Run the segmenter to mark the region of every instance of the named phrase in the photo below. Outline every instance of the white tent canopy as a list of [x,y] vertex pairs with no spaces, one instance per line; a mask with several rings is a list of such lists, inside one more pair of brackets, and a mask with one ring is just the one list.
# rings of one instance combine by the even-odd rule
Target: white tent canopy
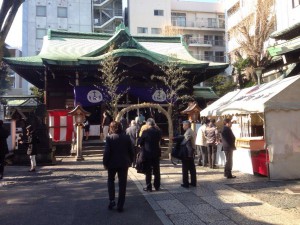
[[269,155],[269,175],[270,179],[300,179],[300,91],[300,75],[282,79],[277,79],[271,82],[257,86],[231,92],[227,94],[200,112],[200,116],[219,116],[231,114],[241,114],[264,113],[264,128],[265,132],[264,136]]
[[294,102],[291,105],[290,102],[281,102],[275,101],[274,97],[284,90],[290,85],[296,81],[300,79],[300,75],[289,78],[281,79],[277,79],[271,82],[244,89],[231,92],[227,94],[200,112],[200,116],[216,116],[232,114],[240,114],[261,113],[271,109],[284,108],[300,108],[300,100],[298,103]]

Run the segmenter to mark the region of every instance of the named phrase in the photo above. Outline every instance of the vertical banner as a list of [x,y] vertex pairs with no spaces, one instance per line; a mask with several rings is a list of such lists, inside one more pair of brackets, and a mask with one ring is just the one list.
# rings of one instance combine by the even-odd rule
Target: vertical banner
[[72,141],[73,125],[73,117],[72,115],[68,115],[69,110],[50,110],[48,111],[49,117],[49,134],[51,139],[55,142]]

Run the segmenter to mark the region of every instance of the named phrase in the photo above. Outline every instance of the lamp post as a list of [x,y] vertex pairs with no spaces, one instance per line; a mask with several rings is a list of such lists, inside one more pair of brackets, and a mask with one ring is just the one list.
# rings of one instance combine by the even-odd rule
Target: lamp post
[[83,124],[85,117],[90,115],[90,113],[86,111],[79,105],[77,105],[73,110],[68,113],[69,114],[73,115],[76,125],[76,158],[75,156],[76,161],[80,161],[84,160],[83,156],[82,155],[82,148],[83,130]]
[[254,69],[256,70],[255,71],[257,76],[258,81],[258,85],[262,84],[261,83],[261,79],[263,67],[258,67]]

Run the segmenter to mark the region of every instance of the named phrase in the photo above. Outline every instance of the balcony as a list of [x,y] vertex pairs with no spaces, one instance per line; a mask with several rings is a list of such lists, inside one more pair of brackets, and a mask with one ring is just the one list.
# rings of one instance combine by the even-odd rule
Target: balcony
[[193,57],[201,61],[205,61],[216,62],[225,63],[226,61],[226,57],[224,56],[212,56],[201,54],[193,54]]
[[194,37],[189,37],[187,41],[187,43],[189,46],[202,47],[203,47],[221,46],[221,47],[225,46],[224,44],[224,40],[209,40],[202,38],[196,37],[198,38]]
[[204,40],[204,38],[200,38],[190,37],[189,39],[188,37],[187,43],[189,46],[204,47],[212,47],[212,41],[208,40]]
[[207,28],[220,29],[225,30],[225,22],[222,20],[217,21],[206,19],[202,19],[194,21],[187,21],[181,18],[180,19],[172,18],[172,26],[184,27],[195,28]]

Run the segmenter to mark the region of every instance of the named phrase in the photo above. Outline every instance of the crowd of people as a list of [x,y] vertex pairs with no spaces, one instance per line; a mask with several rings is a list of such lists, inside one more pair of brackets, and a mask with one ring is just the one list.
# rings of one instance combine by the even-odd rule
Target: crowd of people
[[[125,201],[128,171],[129,167],[138,167],[137,163],[142,164],[142,171],[145,175],[145,187],[142,189],[147,192],[158,191],[161,189],[161,184],[160,165],[162,133],[160,129],[152,118],[145,119],[142,115],[138,115],[135,120],[131,121],[129,127],[126,119],[122,118],[119,122],[111,121],[107,113],[104,113],[102,124],[105,140],[105,148],[103,156],[103,164],[108,173],[107,186],[108,184],[109,203],[108,208],[113,209],[116,205],[118,211],[122,213]],[[197,165],[216,169],[216,159],[217,145],[221,143],[226,158],[226,162],[224,170],[224,176],[229,179],[236,177],[232,173],[232,162],[233,150],[235,150],[235,138],[231,128],[232,123],[230,119],[225,119],[223,129],[219,132],[215,124],[215,120],[203,119],[200,127],[196,133],[191,128],[191,122],[187,120],[182,122],[182,128],[185,134],[174,137],[174,141],[179,142],[178,146],[185,151],[184,155],[181,159],[182,163],[182,188],[197,187],[197,180],[195,160]],[[26,129],[26,135],[18,143],[27,145],[27,155],[29,155],[31,165],[30,172],[34,172],[36,167],[37,146],[39,142],[38,136],[30,124]],[[3,121],[0,120],[0,179],[2,179],[4,171],[5,156],[8,152],[8,149],[6,140],[9,134],[3,127]],[[115,202],[115,178],[117,174],[119,187],[118,202]],[[89,124],[88,120],[85,120],[86,140],[88,140]]]
[[[104,168],[108,170],[108,182],[109,203],[108,207],[111,211],[116,205],[118,211],[122,213],[125,200],[127,179],[128,169],[130,166],[137,167],[137,163],[143,163],[142,171],[145,175],[145,187],[142,189],[147,192],[157,191],[161,190],[160,164],[161,150],[160,144],[162,139],[162,134],[160,129],[156,124],[153,118],[139,120],[139,115],[137,119],[131,121],[129,127],[125,126],[124,118],[119,122],[114,121],[110,123],[108,133],[106,137],[103,161]],[[221,143],[226,158],[226,162],[224,170],[224,176],[229,179],[236,177],[232,175],[232,153],[235,148],[235,138],[231,128],[231,119],[224,119],[224,125],[220,133],[215,124],[215,119],[204,119],[196,134],[191,128],[191,122],[187,120],[182,122],[182,128],[185,134],[174,137],[174,141],[179,141],[179,146],[186,152],[182,160],[182,188],[197,187],[197,182],[196,167],[195,163],[196,155],[199,155],[196,161],[198,166],[204,166],[212,169],[216,169],[216,159],[217,145]],[[115,201],[115,177],[117,173],[119,184],[119,195],[117,204]],[[152,182],[152,175],[154,178]]]

